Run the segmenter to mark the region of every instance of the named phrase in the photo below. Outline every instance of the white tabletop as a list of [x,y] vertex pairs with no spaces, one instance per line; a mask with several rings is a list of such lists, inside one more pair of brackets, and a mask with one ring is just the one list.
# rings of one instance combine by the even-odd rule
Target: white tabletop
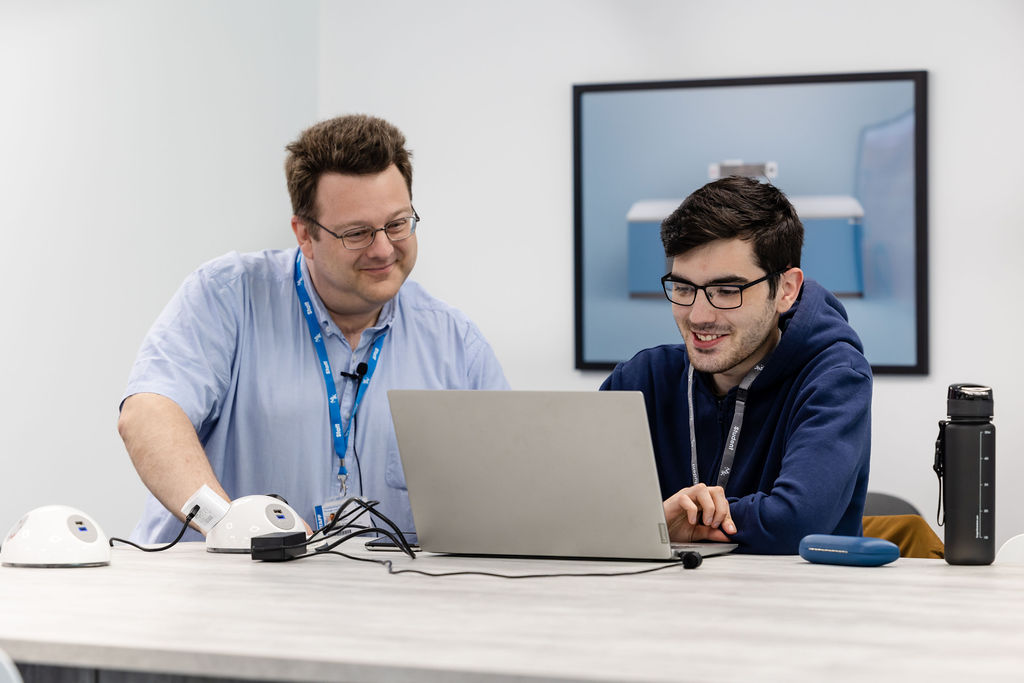
[[[554,680],[825,680],[1024,679],[1024,566],[952,567],[941,561],[902,559],[881,569],[811,565],[796,557],[729,556],[709,558],[696,571],[678,568],[632,577],[509,580],[477,576],[438,578],[389,574],[381,567],[330,555],[286,563],[255,563],[246,556],[207,554],[201,544],[184,544],[162,553],[148,554],[120,546],[109,567],[81,569],[0,569],[0,646],[19,662],[271,680],[495,681]],[[519,560],[420,555],[416,561],[388,553],[398,566],[434,571],[473,569],[511,573],[617,571],[650,567],[645,563]]]

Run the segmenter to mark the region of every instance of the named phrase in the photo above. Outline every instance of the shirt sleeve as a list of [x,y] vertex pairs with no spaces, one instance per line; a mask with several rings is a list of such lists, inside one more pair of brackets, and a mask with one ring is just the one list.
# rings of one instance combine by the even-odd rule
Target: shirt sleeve
[[239,325],[237,297],[231,286],[236,280],[224,285],[198,271],[189,276],[162,312],[146,336],[132,369],[123,400],[136,393],[157,393],[175,401],[186,414],[201,437],[208,427],[217,419],[230,383],[236,348]]
[[853,367],[834,367],[800,388],[795,410],[786,425],[787,439],[780,472],[769,492],[760,492],[730,500],[730,511],[738,530],[731,539],[741,544],[748,553],[796,554],[801,539],[809,533],[833,533],[840,526],[859,530],[862,506],[851,505],[861,479],[867,479],[870,451],[870,433],[871,377]]
[[467,363],[467,376],[468,388],[475,390],[508,390],[510,386],[505,376],[502,368],[492,348],[475,324],[470,323],[465,339]]

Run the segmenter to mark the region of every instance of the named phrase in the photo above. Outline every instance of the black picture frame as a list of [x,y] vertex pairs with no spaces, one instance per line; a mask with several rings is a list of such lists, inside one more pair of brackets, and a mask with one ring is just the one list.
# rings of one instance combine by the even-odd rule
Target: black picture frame
[[[849,269],[849,283],[830,283],[850,312],[851,323],[865,341],[865,352],[875,374],[925,375],[929,372],[927,258],[927,71],[894,71],[642,82],[579,84],[573,86],[575,318],[575,368],[583,370],[609,370],[641,349],[664,343],[681,343],[666,300],[662,318],[654,318],[660,275],[651,240],[657,225],[640,211],[635,225],[629,213],[641,205],[643,175],[658,173],[659,166],[679,175],[678,189],[670,197],[679,201],[708,181],[715,166],[724,176],[738,167],[752,175],[772,171],[771,154],[755,154],[772,146],[758,144],[758,130],[766,140],[807,140],[805,150],[797,143],[783,149],[773,182],[792,197],[805,191],[820,199],[823,174],[811,148],[835,150],[834,186],[861,206],[860,214],[847,218],[854,238],[842,237],[839,244],[853,244],[842,268],[819,268],[829,277]],[[803,261],[813,240],[838,239],[839,230],[808,230]],[[888,243],[865,242],[867,234],[883,226],[895,237]],[[650,175],[651,196],[667,193],[659,175]],[[890,169],[882,159],[885,143],[898,148]],[[823,258],[839,260],[841,249],[830,246],[820,249]],[[779,103],[796,119],[790,126],[805,129],[790,133]],[[863,118],[856,149],[850,152],[850,135]],[[894,329],[898,330],[876,343],[875,327]],[[722,141],[750,139],[736,146],[742,161]],[[887,119],[881,114],[910,103],[911,108]],[[709,177],[697,183],[695,168],[703,167]],[[687,159],[687,150],[703,146],[705,151]],[[631,269],[641,273],[643,285],[635,285]],[[723,151],[716,157],[707,154],[717,143]],[[890,336],[901,340],[888,347]]]

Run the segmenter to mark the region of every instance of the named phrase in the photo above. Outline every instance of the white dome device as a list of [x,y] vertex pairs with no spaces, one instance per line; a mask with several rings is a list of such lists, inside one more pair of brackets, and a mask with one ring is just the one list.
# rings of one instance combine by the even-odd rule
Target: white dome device
[[233,553],[251,553],[251,538],[271,533],[305,531],[301,518],[291,507],[279,499],[266,495],[252,495],[239,498],[233,501],[224,515],[206,535],[206,548],[208,552]]
[[49,505],[34,509],[27,513],[11,528],[0,547],[0,565],[11,567],[89,567],[110,565],[111,551],[108,538],[92,518],[75,508],[62,505]]

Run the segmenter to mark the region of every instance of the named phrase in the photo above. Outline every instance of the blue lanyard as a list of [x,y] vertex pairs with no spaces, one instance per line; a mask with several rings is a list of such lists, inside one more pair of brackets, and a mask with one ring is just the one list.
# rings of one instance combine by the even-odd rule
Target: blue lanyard
[[366,372],[363,376],[356,393],[348,426],[343,428],[340,407],[340,403],[321,328],[314,312],[311,300],[304,282],[301,269],[302,257],[301,250],[297,250],[295,270],[295,288],[309,331],[322,370],[332,428],[334,449],[340,461],[338,476],[342,483],[343,493],[346,488],[347,471],[345,463],[349,433],[359,406],[377,365],[387,331],[380,332],[374,341]]

